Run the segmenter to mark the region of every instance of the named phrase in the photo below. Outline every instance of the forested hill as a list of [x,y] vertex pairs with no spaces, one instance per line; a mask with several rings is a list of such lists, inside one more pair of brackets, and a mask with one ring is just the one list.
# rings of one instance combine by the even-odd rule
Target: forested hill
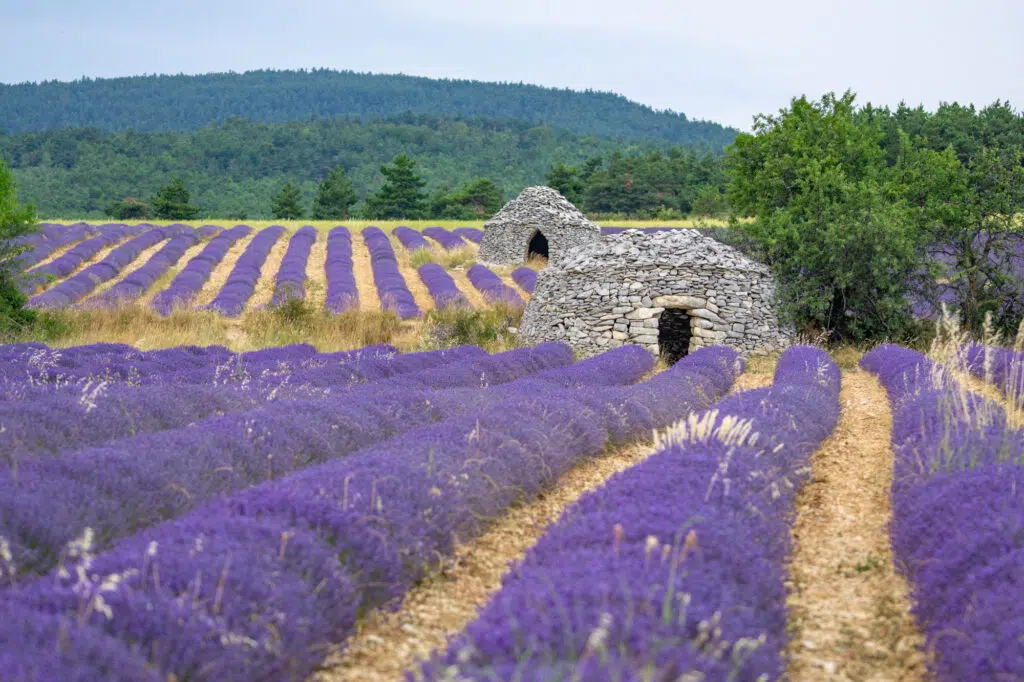
[[547,88],[532,85],[370,74],[320,69],[309,71],[259,71],[197,75],[160,75],[31,84],[0,85],[0,130],[8,133],[94,126],[102,130],[173,131],[193,130],[235,117],[270,123],[355,116],[364,119],[379,119],[407,112],[449,117],[514,119],[566,129],[579,134],[618,139],[649,139],[718,151],[733,140],[737,131],[711,122],[689,120],[684,114],[657,111],[612,93]]
[[381,121],[342,119],[268,124],[236,119],[188,132],[109,132],[84,128],[0,136],[0,155],[14,170],[21,199],[35,203],[43,216],[101,216],[104,206],[128,196],[147,198],[171,178],[182,177],[207,216],[270,216],[270,198],[287,179],[299,185],[308,200],[331,168],[344,167],[362,199],[381,183],[380,168],[402,152],[413,157],[429,191],[459,185],[478,177],[490,177],[509,198],[527,185],[542,183],[554,163],[580,164],[590,157],[649,152],[667,145],[653,141],[628,142],[578,135],[568,131],[526,123],[448,119],[408,114]]

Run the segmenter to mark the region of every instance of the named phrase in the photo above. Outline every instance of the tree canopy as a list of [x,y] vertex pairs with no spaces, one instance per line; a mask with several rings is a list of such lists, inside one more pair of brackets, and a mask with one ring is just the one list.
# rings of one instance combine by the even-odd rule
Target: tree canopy
[[314,219],[322,220],[348,218],[353,205],[358,201],[358,197],[344,169],[339,167],[331,170],[328,175],[318,186],[316,195],[314,200],[312,214]]
[[426,183],[414,170],[416,163],[411,157],[403,153],[395,157],[391,166],[384,165],[379,168],[384,180],[378,191],[365,200],[364,216],[371,219],[383,219],[398,218],[417,219],[426,217],[428,207],[426,195],[423,191]]
[[159,189],[151,202],[151,207],[154,217],[161,219],[174,220],[189,220],[198,217],[203,209],[190,205],[190,194],[183,181],[180,177],[173,180]]
[[12,173],[4,162],[0,158],[0,335],[6,335],[32,323],[37,316],[34,312],[25,308],[26,298],[17,285],[17,277],[22,270],[17,257],[27,249],[25,239],[38,229],[34,210],[32,206],[19,203]]
[[279,192],[272,198],[271,206],[273,218],[287,220],[302,218],[304,212],[301,204],[302,196],[301,190],[295,185],[290,182],[286,182]]

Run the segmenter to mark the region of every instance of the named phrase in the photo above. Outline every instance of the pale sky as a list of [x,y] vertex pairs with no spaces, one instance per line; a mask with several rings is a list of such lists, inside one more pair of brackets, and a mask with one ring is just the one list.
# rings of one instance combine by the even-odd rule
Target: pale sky
[[856,90],[860,102],[895,105],[901,100],[934,108],[941,100],[985,105],[999,98],[1024,108],[1024,3],[1019,0],[737,0],[730,2],[647,0],[339,0],[180,0],[170,3],[135,0],[0,0],[0,82],[171,73],[326,67],[362,71],[516,82],[617,92],[645,104],[748,129],[755,112],[775,112],[797,94],[818,97],[826,91]]

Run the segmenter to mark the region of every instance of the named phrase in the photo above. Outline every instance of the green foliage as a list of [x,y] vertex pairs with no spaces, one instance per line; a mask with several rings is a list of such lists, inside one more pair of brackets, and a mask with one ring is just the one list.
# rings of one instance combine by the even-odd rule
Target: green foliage
[[300,188],[290,182],[286,182],[279,192],[274,196],[271,202],[271,206],[272,216],[276,219],[281,219],[288,220],[301,218],[303,215],[303,209],[301,204],[302,194]]
[[253,71],[240,74],[168,75],[105,79],[83,79],[70,83],[47,82],[0,86],[0,119],[10,133],[87,127],[108,130],[166,131],[199,129],[234,116],[260,122],[303,121],[344,118],[367,120],[385,118],[409,112],[420,115],[466,118],[517,119],[534,126],[542,122],[583,135],[607,138],[656,140],[662,143],[696,145],[718,152],[733,139],[736,131],[712,122],[690,120],[681,113],[655,110],[609,92],[582,92],[512,83],[496,83],[315,69],[311,71]]
[[879,123],[857,114],[852,92],[839,97],[829,92],[819,102],[796,97],[778,116],[760,115],[755,118],[754,134],[740,134],[727,156],[730,202],[739,215],[752,215],[754,220],[737,224],[762,251],[780,281],[783,310],[803,330],[823,329],[842,340],[900,337],[910,326],[905,299],[911,279],[921,266],[919,240],[908,206],[891,180],[881,143],[883,136]]
[[126,197],[125,199],[108,205],[104,210],[107,215],[117,220],[136,220],[148,218],[149,213],[149,207],[145,202],[133,197]]
[[455,191],[449,191],[445,188],[439,189],[430,199],[429,217],[441,219],[464,220],[479,220],[488,218],[499,210],[504,203],[501,190],[490,178],[477,178]]
[[154,217],[166,220],[190,220],[199,216],[203,209],[190,205],[190,194],[181,177],[173,179],[169,184],[160,187],[151,202],[151,206]]
[[380,171],[385,179],[378,191],[365,200],[364,217],[371,219],[390,219],[395,218],[418,219],[427,217],[427,200],[422,188],[427,184],[414,170],[416,163],[408,154],[403,153],[396,156],[391,166],[381,166]]
[[351,207],[358,201],[358,197],[344,169],[339,167],[331,170],[327,178],[319,184],[313,204],[312,217],[318,220],[341,219],[348,218]]
[[581,203],[584,186],[579,176],[579,170],[574,166],[569,166],[560,162],[552,167],[546,177],[546,185],[560,192],[568,200],[577,206]]
[[902,182],[904,197],[912,205],[917,227],[932,252],[942,254],[944,263],[940,263],[919,282],[918,295],[936,305],[940,299],[940,287],[935,284],[937,279],[954,292],[954,306],[964,327],[978,335],[982,332],[986,316],[990,316],[998,330],[1012,337],[1024,312],[1024,288],[1015,259],[1024,258],[1024,230],[1018,213],[1024,204],[1024,157],[1021,147],[973,148],[965,164],[953,144],[941,151],[935,151],[920,137],[914,145],[906,133],[901,133],[901,149],[896,168]]
[[38,230],[34,209],[31,205],[19,205],[12,173],[4,162],[0,159],[0,335],[6,337],[21,331],[34,324],[38,315],[25,307],[26,299],[17,286],[16,281],[22,270],[18,258],[25,250],[24,238]]

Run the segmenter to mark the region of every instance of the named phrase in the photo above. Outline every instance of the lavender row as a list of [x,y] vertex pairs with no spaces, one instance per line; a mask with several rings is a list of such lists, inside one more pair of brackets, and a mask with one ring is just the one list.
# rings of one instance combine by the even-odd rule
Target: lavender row
[[209,417],[190,426],[127,438],[98,447],[64,451],[52,457],[23,459],[7,471],[0,470],[0,536],[7,538],[21,574],[43,572],[55,564],[68,541],[84,527],[91,527],[103,545],[184,513],[202,502],[351,452],[442,416],[430,394],[409,389],[437,387],[479,387],[482,379],[497,384],[572,360],[565,346],[554,344],[492,356],[474,348],[437,351],[422,360],[427,369],[329,399],[273,402],[256,409]]
[[279,225],[272,225],[258,232],[238,259],[225,283],[215,297],[204,309],[216,311],[227,316],[234,317],[241,314],[254,291],[261,274],[263,265],[277,241],[286,231],[284,227]]
[[457,287],[453,279],[440,264],[428,263],[418,267],[418,273],[420,277],[434,301],[437,308],[442,309],[451,306],[465,308],[471,308],[470,304],[464,295]]
[[535,287],[537,276],[537,272],[531,268],[523,266],[513,271],[511,276],[518,286],[527,292],[532,294]]
[[213,270],[225,256],[230,248],[240,239],[248,235],[253,230],[249,226],[239,225],[222,232],[211,240],[198,255],[191,259],[165,290],[160,292],[153,298],[152,306],[161,315],[170,315],[176,307],[188,305],[208,280]]
[[[679,418],[725,392],[734,377],[735,353],[721,350],[723,363],[691,379],[684,370],[687,360],[662,375],[656,387],[604,389],[601,405],[593,392],[554,390],[551,395],[539,395],[535,388],[476,412],[417,429],[353,455],[248,490],[129,539],[105,554],[87,553],[87,571],[70,570],[2,594],[4,611],[33,623],[16,631],[47,632],[54,616],[68,618],[67,629],[82,642],[99,630],[122,643],[126,669],[137,669],[139,655],[154,667],[160,679],[303,681],[326,656],[329,644],[351,635],[360,614],[395,599],[454,549],[456,539],[470,539],[512,503],[531,498],[582,457],[598,455],[612,438],[607,419],[619,425],[625,413],[656,420]],[[69,679],[86,679],[118,658],[114,650],[96,657],[85,646],[81,655],[60,659],[60,673]],[[27,636],[11,642],[10,656],[28,671],[55,661],[37,661],[54,642],[47,637]],[[95,538],[85,533],[72,554]],[[102,597],[102,609],[80,608]]]
[[481,243],[483,236],[482,230],[475,228],[465,227],[454,228],[453,233],[461,237],[467,241],[472,242],[477,244]]
[[275,286],[271,302],[272,306],[280,305],[291,299],[304,300],[305,294],[306,269],[310,253],[318,235],[317,230],[312,226],[308,225],[302,227],[291,237],[285,254],[276,275]]
[[466,242],[459,236],[439,226],[432,226],[424,229],[423,234],[438,242],[445,250],[452,250],[461,248],[466,246]]
[[998,387],[1008,399],[1012,400],[1017,408],[1024,408],[1024,354],[1008,348],[989,347],[978,345],[970,345],[964,351],[965,364],[972,375]]
[[524,306],[524,301],[517,291],[503,282],[495,273],[485,266],[480,264],[474,264],[469,269],[467,274],[473,286],[481,292],[489,303],[506,303],[513,306],[520,307]]
[[430,245],[420,232],[406,226],[397,226],[391,232],[407,250],[411,251],[422,248],[429,249]]
[[69,275],[77,269],[86,261],[94,256],[103,249],[127,238],[139,234],[142,230],[142,226],[109,225],[98,228],[98,234],[78,244],[65,253],[46,264],[27,271],[25,281],[27,288],[26,293],[39,284],[51,278],[60,279]]
[[501,589],[472,624],[422,670],[425,679],[570,680],[606,681],[653,679],[744,680],[775,679],[783,672],[787,621],[785,610],[790,511],[796,487],[805,477],[810,454],[833,429],[839,417],[840,372],[825,352],[802,346],[788,350],[780,362],[773,386],[728,397],[709,411],[680,422],[664,437],[655,455],[609,480],[605,486],[580,498],[505,578]]
[[20,400],[0,401],[0,450],[6,463],[13,467],[28,456],[80,449],[136,435],[183,427],[210,416],[254,408],[274,400],[296,400],[332,396],[407,373],[483,355],[449,351],[399,355],[390,347],[368,347],[328,361],[319,356],[294,369],[263,367],[261,372],[251,365],[228,363],[216,367],[209,382],[200,380],[211,375],[205,368],[175,372],[159,379],[160,383],[138,386],[97,381],[87,382],[75,391],[47,392],[27,390],[20,394]]
[[327,311],[336,314],[358,308],[359,304],[358,288],[355,282],[351,233],[347,228],[338,225],[328,233],[325,272],[327,281],[325,307]]
[[421,317],[422,313],[399,270],[396,257],[388,236],[377,227],[371,226],[363,229],[362,236],[370,252],[373,275],[383,310],[394,312],[402,319]]
[[81,241],[96,234],[96,228],[85,223],[80,222],[69,225],[65,225],[50,223],[40,223],[40,233],[31,235],[21,242],[28,249],[17,257],[21,268],[26,269],[30,268],[46,258],[58,249]]
[[1024,433],[1007,425],[1005,410],[993,402],[965,391],[938,365],[916,351],[884,344],[864,356],[860,366],[877,374],[888,393],[894,411],[892,440],[895,456],[891,541],[898,564],[912,586],[915,618],[926,636],[927,648],[935,654],[929,665],[938,681],[1014,679],[1024,668],[1024,589],[1024,474]]
[[144,295],[154,283],[179,261],[187,250],[199,242],[201,236],[198,230],[191,230],[172,238],[144,264],[127,275],[105,292],[90,300],[88,304],[111,307],[134,301]]
[[29,304],[34,307],[56,308],[69,306],[77,302],[89,294],[100,284],[114,278],[145,250],[158,244],[166,239],[195,233],[192,228],[185,226],[169,226],[152,228],[116,247],[100,261],[91,265],[80,272],[30,299]]

